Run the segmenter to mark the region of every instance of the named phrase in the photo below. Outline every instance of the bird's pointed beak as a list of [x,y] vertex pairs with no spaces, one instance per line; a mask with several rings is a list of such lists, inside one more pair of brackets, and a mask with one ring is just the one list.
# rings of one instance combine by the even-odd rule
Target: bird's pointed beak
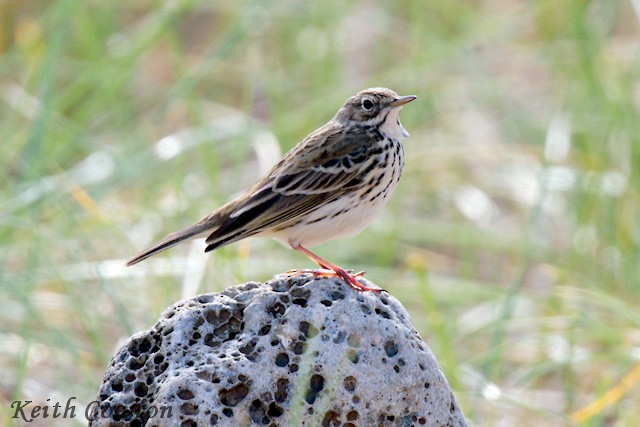
[[418,97],[414,95],[409,95],[407,96],[403,96],[395,100],[388,104],[389,107],[394,108],[401,106],[410,102],[416,99]]

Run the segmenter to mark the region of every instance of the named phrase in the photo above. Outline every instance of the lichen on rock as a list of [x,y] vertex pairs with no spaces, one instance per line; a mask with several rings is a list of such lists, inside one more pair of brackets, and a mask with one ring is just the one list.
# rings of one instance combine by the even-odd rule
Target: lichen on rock
[[281,276],[263,284],[253,282],[229,288],[220,293],[202,295],[178,302],[165,311],[154,327],[130,338],[114,357],[104,377],[90,423],[94,426],[228,426],[251,425],[290,426],[466,426],[464,417],[433,355],[412,326],[407,312],[396,299],[386,293],[356,292],[336,278],[322,278],[308,274],[289,277]]

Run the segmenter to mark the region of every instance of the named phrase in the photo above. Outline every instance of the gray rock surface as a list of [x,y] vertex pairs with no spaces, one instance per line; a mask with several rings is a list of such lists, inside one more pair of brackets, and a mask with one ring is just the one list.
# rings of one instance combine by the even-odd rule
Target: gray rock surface
[[434,356],[413,328],[406,310],[388,293],[356,292],[336,278],[317,278],[307,274],[291,277],[279,276],[264,284],[250,283],[180,301],[166,310],[154,327],[130,338],[114,357],[104,377],[93,413],[92,426],[252,426],[466,426],[464,417]]

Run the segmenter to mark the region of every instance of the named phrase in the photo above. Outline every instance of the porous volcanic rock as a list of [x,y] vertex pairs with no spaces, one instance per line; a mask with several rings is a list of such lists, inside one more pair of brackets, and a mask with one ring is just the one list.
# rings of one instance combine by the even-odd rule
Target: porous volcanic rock
[[242,426],[257,425],[282,426],[465,426],[466,422],[436,359],[412,326],[408,314],[398,301],[387,293],[356,292],[336,278],[320,278],[307,274],[290,277],[280,276],[266,283],[249,283],[229,288],[220,293],[205,294],[178,302],[165,311],[154,327],[130,338],[114,357],[104,376],[97,400],[91,409],[90,426]]

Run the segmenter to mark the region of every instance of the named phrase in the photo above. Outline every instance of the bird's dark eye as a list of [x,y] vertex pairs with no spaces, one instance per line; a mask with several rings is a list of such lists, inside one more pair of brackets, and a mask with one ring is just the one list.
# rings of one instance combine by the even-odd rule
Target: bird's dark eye
[[372,109],[374,105],[373,101],[367,98],[362,101],[362,108],[366,110],[370,110]]

